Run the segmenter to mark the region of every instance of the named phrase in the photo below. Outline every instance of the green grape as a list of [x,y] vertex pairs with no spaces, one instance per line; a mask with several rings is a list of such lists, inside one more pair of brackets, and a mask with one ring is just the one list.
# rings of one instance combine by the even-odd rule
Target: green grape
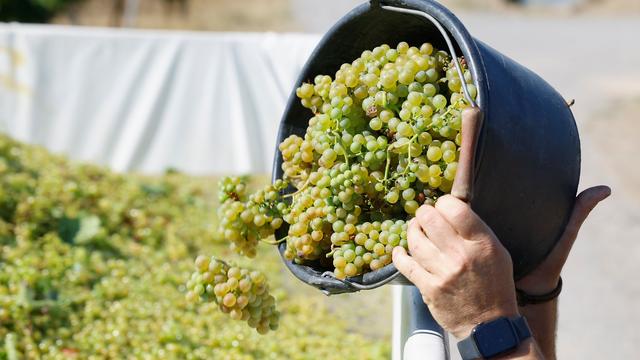
[[439,147],[435,146],[430,146],[428,149],[427,153],[427,157],[429,161],[435,162],[441,159],[442,155],[442,151]]
[[436,109],[440,110],[444,108],[447,104],[447,102],[446,97],[440,94],[433,96],[432,103]]
[[458,162],[452,162],[448,164],[444,172],[444,178],[450,181],[453,181],[455,178],[455,176],[457,169]]
[[456,155],[455,151],[451,150],[445,150],[442,155],[442,159],[447,163],[451,163],[455,161],[456,159]]
[[381,129],[383,125],[383,123],[381,119],[377,117],[374,117],[369,123],[370,128],[373,130],[377,131]]

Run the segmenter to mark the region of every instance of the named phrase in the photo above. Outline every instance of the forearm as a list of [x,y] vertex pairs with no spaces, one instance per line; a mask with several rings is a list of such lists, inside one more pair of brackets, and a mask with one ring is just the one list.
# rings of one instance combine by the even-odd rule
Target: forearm
[[519,312],[526,318],[535,339],[545,359],[552,360],[556,360],[556,351],[555,346],[556,340],[557,318],[557,299],[543,303],[519,307]]

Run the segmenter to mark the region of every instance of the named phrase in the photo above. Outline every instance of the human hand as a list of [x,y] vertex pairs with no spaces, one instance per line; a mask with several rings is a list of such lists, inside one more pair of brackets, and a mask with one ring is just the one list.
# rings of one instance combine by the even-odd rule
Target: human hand
[[408,228],[408,242],[411,256],[401,247],[395,247],[393,254],[393,261],[397,269],[417,286],[436,321],[445,329],[458,338],[466,337],[477,324],[494,319],[501,316],[512,317],[518,314],[513,276],[512,262],[510,256],[491,230],[473,211],[468,204],[450,195],[442,196],[434,206],[424,205],[418,209]]
[[578,195],[570,218],[562,236],[552,251],[542,263],[533,271],[515,283],[517,288],[533,295],[545,294],[551,291],[557,286],[560,276],[561,271],[567,259],[571,249],[575,241],[580,228],[589,214],[595,207],[598,203],[608,197],[611,193],[611,189],[607,186],[601,185],[584,190]]

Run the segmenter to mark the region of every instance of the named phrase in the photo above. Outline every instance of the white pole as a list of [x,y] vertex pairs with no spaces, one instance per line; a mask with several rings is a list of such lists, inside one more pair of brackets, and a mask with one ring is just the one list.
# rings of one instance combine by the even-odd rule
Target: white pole
[[449,360],[447,335],[432,317],[423,301],[419,292],[414,286],[393,286],[393,321],[392,354],[392,360]]
[[393,303],[393,312],[392,335],[392,360],[402,360],[402,355],[404,344],[407,338],[409,329],[409,323],[408,319],[409,311],[408,304],[405,300],[407,297],[405,293],[407,286],[397,285],[392,285]]

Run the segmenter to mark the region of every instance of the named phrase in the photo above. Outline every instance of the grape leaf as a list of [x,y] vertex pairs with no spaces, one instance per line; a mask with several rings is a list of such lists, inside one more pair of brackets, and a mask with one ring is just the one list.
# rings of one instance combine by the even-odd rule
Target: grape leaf
[[86,244],[100,232],[101,220],[95,215],[86,216],[77,218],[64,218],[60,221],[58,233],[62,240],[71,244]]

